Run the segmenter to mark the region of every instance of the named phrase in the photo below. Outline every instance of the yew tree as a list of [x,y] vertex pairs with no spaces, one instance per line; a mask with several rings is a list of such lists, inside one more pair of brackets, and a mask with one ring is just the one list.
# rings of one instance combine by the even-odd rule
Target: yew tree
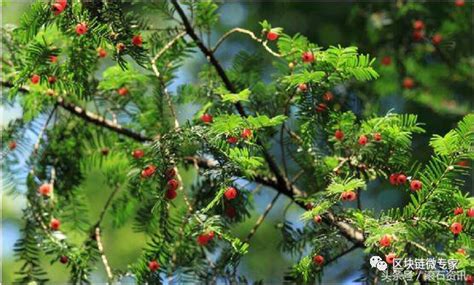
[[[437,122],[419,122],[416,114],[378,113],[375,108],[355,113],[342,90],[357,90],[358,95],[367,90],[413,93],[421,80],[409,80],[407,73],[418,75],[422,46],[410,46],[410,37],[400,37],[402,43],[420,52],[411,54],[396,49],[390,63],[361,52],[356,46],[320,46],[301,34],[286,34],[284,29],[261,19],[259,31],[236,27],[216,38],[209,35],[219,20],[218,5],[212,1],[56,1],[35,1],[22,16],[20,25],[2,27],[2,105],[21,107],[22,117],[11,121],[2,131],[2,165],[4,190],[13,195],[25,195],[22,236],[15,244],[15,253],[20,263],[16,276],[19,283],[46,283],[48,279],[42,258],[63,264],[70,272],[69,281],[75,283],[90,282],[91,271],[102,268],[109,283],[121,281],[155,284],[165,282],[248,282],[237,270],[242,257],[252,248],[252,239],[279,198],[298,208],[298,217],[287,217],[279,226],[282,242],[279,249],[297,258],[297,262],[285,272],[285,279],[297,283],[312,283],[322,278],[326,266],[355,249],[363,249],[368,256],[459,259],[459,269],[473,274],[474,199],[463,191],[474,155],[474,115],[471,110],[456,108],[465,114],[451,131],[430,137],[431,157],[426,163],[413,158],[413,136],[426,132],[423,126]],[[131,223],[134,230],[147,236],[138,257],[124,269],[114,268],[106,254],[113,249],[104,240],[104,227],[121,228]],[[363,205],[361,196],[384,183],[409,201],[402,207],[376,211]],[[216,53],[232,36],[255,42],[262,53],[238,52],[226,66]],[[97,209],[92,209],[83,194],[91,171],[108,186],[107,201]],[[275,195],[260,217],[252,217],[253,195],[261,187]],[[204,58],[206,63],[199,66],[196,82],[185,82],[180,77],[183,63],[190,57]],[[233,231],[236,225],[250,219],[257,220],[248,235],[237,237]],[[439,51],[441,66],[458,59],[445,55],[432,34],[431,48]],[[381,273],[368,268],[363,279],[372,282]],[[147,14],[160,15],[159,25],[147,21]],[[425,29],[410,20],[406,20],[416,32]],[[466,62],[460,60],[458,73],[466,73]],[[423,94],[415,100],[430,103],[429,94]],[[392,10],[401,23],[404,10]],[[116,236],[120,243],[139,243]],[[401,72],[397,81],[389,72]],[[450,88],[437,81],[447,94]],[[168,88],[177,83],[176,90]]]

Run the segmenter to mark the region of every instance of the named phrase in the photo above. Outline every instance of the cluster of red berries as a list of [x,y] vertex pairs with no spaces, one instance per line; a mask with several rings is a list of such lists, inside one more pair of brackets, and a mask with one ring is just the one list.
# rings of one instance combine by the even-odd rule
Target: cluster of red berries
[[205,246],[213,239],[215,235],[214,231],[210,231],[206,233],[201,233],[197,238],[197,243],[201,246]]
[[[390,175],[389,180],[392,185],[404,185],[407,181],[408,179],[406,175],[402,173],[394,173]],[[421,181],[414,179],[410,181],[410,189],[415,192],[421,190],[423,185]]]
[[174,177],[176,176],[176,172],[174,168],[170,168],[166,171],[165,176],[167,180],[168,178],[167,187],[167,192],[166,190],[165,196],[168,200],[172,200],[176,198],[177,194],[176,190],[177,190],[179,186],[179,182]]
[[63,12],[65,9],[67,5],[67,0],[56,0],[53,4],[51,8],[51,9],[56,16]]
[[312,258],[314,264],[318,266],[322,266],[323,265],[325,260],[323,256],[321,255],[317,255],[313,256],[313,260]]
[[[458,207],[456,208],[455,208],[453,212],[454,212],[454,215],[459,215],[463,214],[464,211],[462,207]],[[471,218],[474,217],[474,208],[471,208],[466,210],[466,215]]]
[[[358,143],[359,145],[364,146],[369,142],[369,138],[365,135],[360,135],[358,139]],[[334,134],[334,136],[336,140],[341,141],[344,139],[345,135],[343,131],[341,130],[336,130]],[[382,135],[379,133],[374,133],[373,136],[374,141],[379,142],[382,140]]]
[[357,193],[353,191],[346,191],[342,193],[341,192],[340,199],[343,201],[353,201],[357,199]]
[[[246,128],[242,130],[240,137],[245,140],[250,139],[252,136],[252,130],[247,128]],[[235,136],[230,136],[227,138],[227,142],[231,144],[234,144],[238,142],[239,138]]]
[[412,37],[414,41],[419,41],[423,39],[425,33],[424,28],[425,30],[425,23],[421,20],[417,20],[413,22],[412,26],[413,28]]
[[227,187],[227,188],[224,193],[224,197],[228,200],[232,200],[236,198],[238,195],[238,190],[236,188],[232,187]]

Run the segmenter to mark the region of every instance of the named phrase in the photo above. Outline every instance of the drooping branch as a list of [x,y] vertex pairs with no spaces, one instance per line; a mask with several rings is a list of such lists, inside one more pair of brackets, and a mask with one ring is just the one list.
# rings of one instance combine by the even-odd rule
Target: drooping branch
[[[180,17],[187,33],[212,65],[228,90],[233,93],[237,93],[237,90],[227,75],[225,71],[210,49],[206,47],[202,41],[197,35],[194,29],[182,8],[176,0],[170,0]],[[299,196],[304,196],[304,192],[300,190],[290,183],[281,171],[273,158],[266,150],[261,142],[257,140],[257,142],[263,149],[263,155],[271,171],[275,176],[274,180],[272,179],[264,178],[267,183],[276,182],[271,187],[293,200]],[[356,229],[351,225],[343,221],[339,221],[331,212],[323,216],[323,221],[336,227],[341,233],[344,236],[359,246],[363,246],[364,238],[363,233]],[[246,117],[246,113],[239,101],[234,105],[241,116]],[[306,206],[297,200],[298,205],[304,208]]]

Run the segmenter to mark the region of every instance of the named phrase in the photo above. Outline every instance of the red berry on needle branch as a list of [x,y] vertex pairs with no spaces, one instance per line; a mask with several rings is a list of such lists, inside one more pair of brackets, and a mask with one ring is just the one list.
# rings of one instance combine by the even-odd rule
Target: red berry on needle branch
[[334,136],[336,139],[340,141],[343,140],[344,136],[344,135],[343,131],[339,130],[336,130]]
[[458,207],[456,208],[455,208],[453,212],[454,212],[454,215],[459,215],[463,213],[463,211],[462,207]]
[[77,24],[75,30],[78,35],[84,35],[88,30],[87,24],[84,22]]
[[275,41],[277,38],[278,40],[279,34],[273,30],[270,30],[267,34],[266,36],[269,41]]
[[50,226],[49,224],[51,230],[56,231],[59,229],[61,223],[60,222],[58,219],[53,218],[52,220],[51,218],[50,224]]
[[236,198],[238,194],[238,192],[236,188],[232,187],[228,187],[224,193],[225,198],[228,200],[232,200]]
[[302,61],[305,63],[312,63],[315,59],[314,55],[311,51],[307,51],[302,54]]
[[234,136],[231,136],[227,138],[227,142],[231,144],[234,144],[238,142],[238,138]]
[[139,35],[134,35],[132,38],[132,44],[135,46],[141,47],[143,42],[142,36],[138,34]]
[[136,159],[139,159],[143,157],[144,155],[144,151],[140,149],[137,149],[132,152],[132,156]]
[[31,80],[32,84],[38,84],[40,81],[40,76],[38,74],[34,74],[31,76]]
[[151,260],[153,261],[149,261],[148,266],[149,270],[153,272],[154,272],[160,268],[160,264],[155,260]]
[[359,145],[364,146],[367,144],[368,140],[367,136],[363,135],[361,135],[358,140]]
[[149,165],[145,167],[146,168],[142,170],[141,175],[143,178],[147,178],[152,176],[154,174],[156,170],[156,166],[153,165]]
[[392,237],[389,235],[384,235],[379,241],[380,246],[383,247],[388,247],[390,246],[392,241]]
[[418,180],[412,180],[410,184],[410,189],[413,191],[417,191],[421,189],[422,189],[422,182]]
[[442,42],[443,38],[441,34],[438,33],[436,34],[432,37],[432,41],[433,45],[438,45]]
[[247,128],[243,129],[241,133],[241,137],[246,140],[246,139],[250,139],[252,136],[252,130]]
[[42,196],[46,197],[50,196],[50,195],[52,191],[52,185],[47,183],[43,183],[38,189],[38,191]]
[[324,263],[324,257],[320,255],[315,255],[313,258],[313,263],[318,266],[322,266]]
[[129,91],[126,87],[122,87],[118,89],[117,92],[120,96],[126,96],[129,92]]
[[458,222],[454,222],[450,227],[451,232],[456,235],[457,235],[462,232],[463,226]]
[[203,114],[201,117],[201,121],[207,124],[211,123],[213,122],[213,118],[212,115],[211,115],[207,113]]
[[107,54],[106,50],[100,47],[98,48],[97,49],[97,56],[100,58],[104,58],[108,55]]

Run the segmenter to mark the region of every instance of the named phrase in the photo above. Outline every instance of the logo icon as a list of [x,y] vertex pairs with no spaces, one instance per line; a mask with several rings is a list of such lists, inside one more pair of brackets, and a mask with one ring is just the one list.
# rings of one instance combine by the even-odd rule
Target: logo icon
[[380,271],[384,271],[386,270],[388,266],[386,262],[382,260],[383,259],[379,256],[372,256],[370,259],[370,264],[372,268],[376,268]]

